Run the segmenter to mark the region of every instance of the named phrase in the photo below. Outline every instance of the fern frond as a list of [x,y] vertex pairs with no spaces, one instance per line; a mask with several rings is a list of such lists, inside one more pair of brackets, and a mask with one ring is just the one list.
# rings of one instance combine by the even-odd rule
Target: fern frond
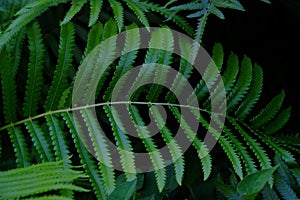
[[103,2],[103,0],[90,0],[90,12],[89,23],[89,27],[93,26],[97,21],[102,8]]
[[45,51],[40,28],[38,23],[34,22],[27,30],[28,39],[30,54],[28,68],[28,75],[24,101],[23,112],[25,117],[32,116],[36,115],[36,112],[38,107],[38,103],[40,99],[41,92],[42,86],[42,72],[44,60],[44,51]]
[[205,9],[202,16],[198,18],[197,26],[196,31],[194,35],[194,37],[195,41],[199,43],[200,44],[202,44],[202,38],[208,17],[210,12],[204,8]]
[[276,174],[275,175],[275,186],[278,191],[282,197],[283,199],[287,200],[294,199],[298,199],[296,192],[289,186],[291,185],[288,185],[278,173]]
[[294,168],[296,169],[291,169],[292,172],[294,177],[295,177],[298,183],[298,186],[300,186],[300,169],[298,168]]
[[110,122],[115,138],[119,153],[121,158],[120,159],[124,171],[127,179],[127,181],[131,181],[135,179],[136,179],[136,170],[134,157],[133,150],[131,143],[127,135],[126,134],[124,126],[121,119],[120,118],[116,108],[112,106],[104,106],[104,109]]
[[84,168],[86,173],[89,177],[89,180],[98,199],[104,199],[107,197],[105,191],[104,186],[99,174],[99,169],[98,171],[97,166],[92,156],[88,151],[86,147],[81,140],[78,134],[83,130],[75,131],[82,128],[80,127],[79,126],[79,122],[75,120],[73,115],[68,112],[62,114],[64,120],[68,127],[70,132],[72,135],[76,148],[77,152],[79,153],[80,161]]
[[0,51],[6,43],[10,41],[15,34],[16,34],[24,27],[44,12],[48,8],[52,6],[55,6],[61,3],[67,2],[67,0],[44,0],[40,1],[35,1],[31,2],[16,13],[17,17],[18,18],[14,19],[6,30],[0,37]]
[[149,29],[150,25],[149,26],[149,22],[144,12],[144,11],[148,11],[147,10],[142,4],[141,6],[139,1],[127,0],[123,0],[130,9],[134,12],[136,16],[144,26],[148,29]]
[[107,143],[99,124],[98,125],[97,119],[92,110],[88,109],[84,109],[80,111],[88,129],[89,135],[92,140],[93,146],[97,160],[99,161],[100,170],[102,177],[102,179],[106,193],[109,194],[115,189],[115,180],[114,171],[110,154]]
[[0,51],[0,57],[3,59],[0,70],[1,82],[2,90],[3,110],[5,122],[8,123],[15,122],[17,118],[17,104],[16,87],[15,74],[10,66],[8,54],[6,51]]
[[246,11],[245,10],[238,0],[213,0],[213,4],[218,7],[224,8],[228,8],[242,11]]
[[177,143],[175,139],[173,138],[172,137],[171,131],[169,129],[165,124],[164,126],[164,121],[159,110],[155,107],[151,106],[150,109],[151,113],[154,117],[156,123],[159,128],[163,138],[169,149],[172,157],[174,168],[176,179],[177,182],[180,186],[182,181],[184,173],[184,162],[183,153],[180,147]]
[[260,96],[262,89],[263,79],[263,75],[261,67],[257,66],[259,65],[254,65],[253,72],[253,76],[249,91],[242,103],[235,112],[235,116],[236,115],[238,119],[243,120],[247,117],[252,110],[254,106],[258,100]]
[[[127,30],[133,29],[134,33],[130,34],[127,34],[125,40],[125,45],[123,49],[122,50],[121,56],[113,76],[112,80],[111,80],[107,90],[105,92],[103,97],[105,101],[109,101],[111,97],[113,89],[116,94],[118,94],[122,88],[120,87],[124,84],[120,82],[122,81],[120,80],[126,80],[125,73],[132,69],[132,66],[137,56],[138,51],[137,50],[140,46],[140,35],[139,31],[136,29],[137,27],[136,23],[126,27]],[[118,88],[115,88],[115,86],[118,81],[120,83]],[[123,77],[123,79],[120,79],[120,77]]]
[[43,193],[49,191],[60,189],[72,190],[75,191],[84,192],[88,191],[84,188],[68,183],[76,179],[86,177],[80,171],[71,169],[65,170],[62,165],[62,161],[58,161],[56,162],[49,162],[40,164],[32,165],[33,166],[18,169],[14,169],[4,172],[0,172],[0,194],[1,198],[6,199],[17,199],[21,197],[25,197],[31,195]]
[[287,122],[289,119],[291,111],[291,107],[285,109],[278,114],[275,119],[274,119],[268,123],[264,126],[263,131],[265,134],[271,134],[275,133],[281,129]]
[[285,95],[284,91],[283,90],[280,94],[275,97],[268,103],[266,107],[261,110],[258,114],[251,119],[251,123],[252,123],[254,127],[258,128],[261,127],[274,118],[274,117],[278,112],[283,102]]
[[187,138],[191,141],[197,152],[200,159],[202,165],[202,169],[204,174],[204,180],[207,180],[211,172],[212,168],[212,164],[211,157],[208,151],[207,147],[201,140],[196,137],[196,134],[185,120],[184,117],[183,119],[180,112],[177,107],[169,106],[170,109],[176,118],[183,130],[186,134]]
[[13,69],[14,74],[16,74],[19,67],[21,56],[21,52],[24,46],[24,40],[26,35],[25,32],[25,28],[22,28],[12,39],[12,41],[7,44],[6,47],[9,53],[10,60],[11,66]]
[[[213,127],[201,116],[200,115],[199,120],[204,127],[211,133],[220,144],[222,147],[225,153],[227,154],[228,158],[232,164],[234,169],[236,173],[240,178],[241,179],[243,179],[243,172],[241,162],[239,157],[237,154],[233,144],[224,136],[220,135],[220,133]],[[215,118],[211,119],[214,120],[214,119]],[[229,132],[228,134],[230,134]]]
[[71,69],[73,53],[74,43],[74,25],[71,23],[67,23],[61,27],[60,38],[59,50],[58,55],[58,59],[56,69],[54,73],[54,78],[52,82],[52,84],[49,90],[48,95],[46,99],[45,106],[44,106],[47,111],[50,110],[56,109],[58,105],[55,104],[61,96],[63,92],[66,88],[67,82],[67,78],[69,70]]
[[122,4],[120,2],[113,0],[109,0],[109,2],[112,8],[114,14],[114,18],[118,25],[118,31],[121,32],[122,28],[123,30],[124,22],[124,13]]
[[150,136],[149,130],[148,130],[143,121],[136,107],[132,105],[128,105],[128,110],[133,121],[135,127],[139,136],[142,140],[153,164],[156,181],[159,191],[162,191],[165,185],[166,181],[166,172],[165,165],[164,161],[153,140]]
[[103,27],[102,23],[99,22],[92,26],[92,27],[88,34],[87,44],[84,52],[82,60],[98,45],[101,41],[101,39],[103,31]]
[[270,188],[270,186],[266,186],[262,191],[262,197],[267,200],[269,199],[276,200],[280,200],[279,196],[278,195],[275,190]]
[[16,157],[16,159],[17,167],[22,168],[20,167],[25,167],[30,166],[31,163],[29,154],[30,155],[28,146],[26,142],[25,143],[25,138],[20,128],[21,127],[10,127],[12,128],[8,128],[8,133],[12,143]]
[[72,6],[71,7],[66,14],[63,20],[60,25],[63,25],[71,21],[72,18],[81,10],[83,6],[87,1],[88,0],[76,0],[72,2]]
[[235,120],[230,119],[231,122],[238,131],[243,137],[245,141],[256,156],[258,158],[260,166],[263,168],[261,169],[266,169],[271,167],[271,162],[265,151],[263,149],[258,142],[249,135]]
[[54,154],[48,142],[45,137],[45,135],[42,130],[38,123],[35,121],[28,121],[30,122],[25,122],[26,128],[30,134],[34,145],[36,148],[39,154],[41,159],[43,162],[47,162],[54,161],[54,157],[53,159]]
[[35,197],[29,198],[24,199],[26,200],[72,200],[69,198],[64,196],[50,195],[46,195],[48,196]]
[[249,58],[245,56],[242,62],[241,66],[241,70],[237,81],[235,85],[227,98],[227,111],[230,112],[231,112],[234,107],[244,98],[247,93],[251,83],[252,77],[252,66],[251,62]]

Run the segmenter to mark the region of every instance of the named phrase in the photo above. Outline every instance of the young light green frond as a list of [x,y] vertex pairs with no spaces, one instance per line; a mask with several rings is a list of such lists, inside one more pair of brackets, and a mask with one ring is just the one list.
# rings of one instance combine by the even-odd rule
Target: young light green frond
[[275,97],[268,103],[266,107],[261,110],[256,116],[251,119],[251,123],[252,123],[254,127],[258,128],[263,126],[268,122],[273,119],[278,112],[283,102],[285,95],[284,91],[283,90],[280,94]]
[[2,64],[0,70],[0,74],[2,90],[3,111],[5,122],[8,123],[15,122],[17,119],[17,106],[16,85],[15,74],[10,66],[8,54],[9,53],[3,50],[1,52],[0,50],[0,55],[2,62]]
[[240,73],[238,77],[238,79],[235,85],[232,90],[229,94],[227,98],[227,112],[231,112],[237,105],[242,99],[244,99],[246,94],[247,94],[250,87],[251,82],[252,78],[252,66],[251,61],[246,55],[242,61]]
[[81,10],[83,6],[87,1],[88,0],[74,0],[72,3],[71,7],[70,8],[66,14],[62,22],[61,21],[61,25],[63,25],[71,21],[74,16]]
[[94,192],[98,199],[106,199],[107,197],[106,193],[105,192],[104,186],[99,174],[99,171],[93,157],[92,156],[88,151],[86,147],[81,140],[81,139],[77,133],[83,130],[76,131],[82,127],[79,127],[79,122],[75,120],[72,114],[68,112],[64,112],[66,113],[62,113],[63,118],[68,127],[74,141],[76,148],[77,152],[79,153],[80,161],[84,168],[86,173],[89,177],[89,181],[90,181],[93,188]]
[[[119,86],[121,86],[125,83],[121,83],[121,80],[126,80],[124,74],[130,70],[137,56],[138,51],[135,49],[138,49],[140,45],[140,34],[138,30],[136,29],[134,34],[127,34],[125,40],[125,45],[123,50],[122,51],[121,56],[113,76],[112,80],[111,80],[107,90],[105,92],[103,97],[105,101],[109,101],[111,97],[113,89],[116,94],[118,94],[122,88],[121,87],[115,88],[116,83],[119,81]],[[137,24],[130,24],[132,25],[126,27],[127,30],[137,28]],[[120,76],[124,78],[120,80]],[[127,52],[129,53],[124,53]]]
[[36,114],[41,95],[41,91],[43,82],[42,76],[42,72],[44,61],[44,53],[45,49],[43,44],[41,30],[38,23],[34,22],[27,30],[28,39],[30,55],[29,59],[28,70],[28,75],[24,101],[23,112],[25,117],[37,115]]
[[103,3],[103,0],[90,0],[90,10],[89,25],[90,27],[94,25],[97,21],[99,17],[99,15],[101,11]]
[[74,44],[74,25],[71,23],[67,23],[61,27],[60,37],[60,41],[58,55],[58,59],[56,69],[54,73],[54,78],[51,86],[48,93],[45,104],[45,108],[47,111],[50,110],[57,109],[58,104],[57,106],[56,102],[58,102],[60,97],[61,97],[63,92],[67,87],[67,77],[72,65],[72,61]]
[[81,187],[71,184],[70,182],[76,179],[85,177],[81,171],[72,169],[66,170],[64,169],[61,160],[56,162],[50,162],[38,164],[23,168],[19,169],[14,169],[4,172],[0,172],[0,194],[1,198],[6,199],[19,199],[19,198],[42,193],[55,190],[60,189],[72,190],[82,192],[86,192],[87,190]]
[[21,127],[12,127],[7,129],[8,133],[12,143],[16,157],[17,168],[18,167],[25,167],[30,166],[31,163],[29,154],[30,155],[28,146],[26,142],[23,134],[20,128]]
[[263,73],[261,67],[257,65],[254,65],[252,82],[251,83],[248,93],[242,103],[235,112],[235,116],[236,115],[238,119],[243,120],[248,116],[259,99],[261,94],[263,83]]
[[129,8],[133,11],[136,16],[144,26],[148,29],[150,27],[147,17],[145,15],[144,11],[148,12],[147,11],[147,8],[146,10],[142,3],[138,1],[128,0],[124,0],[124,1]]
[[178,183],[180,186],[182,181],[184,173],[184,164],[183,153],[180,147],[175,140],[172,135],[171,132],[168,127],[164,124],[165,122],[160,112],[156,107],[152,106],[150,108],[151,113],[153,116],[157,125],[160,129],[160,133],[161,133],[163,138],[169,149],[172,157],[174,168],[177,183]]
[[99,22],[92,26],[92,27],[88,34],[87,44],[83,55],[83,58],[82,61],[92,50],[93,49],[101,42],[103,30],[103,26],[101,22]]
[[57,5],[60,3],[66,2],[68,0],[43,0],[41,1],[34,1],[30,3],[24,7],[16,13],[17,17],[17,18],[12,21],[12,22],[6,30],[0,37],[0,50],[2,49],[4,45],[12,39],[15,34],[16,34],[24,27],[32,21],[50,7],[53,6]]
[[162,191],[165,185],[166,181],[166,173],[165,164],[161,154],[158,150],[153,140],[150,136],[150,132],[149,131],[145,125],[140,115],[138,109],[134,106],[129,104],[128,109],[128,110],[138,134],[139,138],[141,138],[146,148],[147,152],[148,152],[153,165],[156,181],[159,191]]
[[39,124],[35,121],[28,121],[30,122],[25,122],[26,128],[30,134],[34,145],[36,148],[39,154],[42,161],[45,162],[54,161],[54,155],[53,150],[52,150],[50,145],[45,137],[45,135],[42,130],[42,129]]
[[289,108],[285,109],[278,114],[275,119],[272,120],[264,126],[263,131],[266,134],[271,134],[275,133],[281,129],[288,121],[290,116],[291,111],[291,107],[287,107]]
[[[46,117],[46,121],[49,128],[52,144],[54,148],[54,149],[56,160],[68,159],[70,155],[70,153],[67,145],[66,142],[65,132],[62,129],[62,125],[57,117],[53,115],[47,115]],[[64,166],[67,168],[69,168],[70,160],[65,160],[64,162]]]
[[113,0],[109,0],[109,2],[114,14],[114,18],[118,25],[118,31],[121,32],[123,28],[124,24],[124,13],[122,4],[120,2]]
[[191,141],[197,152],[200,159],[202,165],[202,169],[204,174],[204,180],[207,180],[211,172],[212,168],[212,164],[211,157],[205,144],[197,137],[196,132],[195,132],[181,115],[180,111],[176,107],[172,106],[169,106],[170,109],[176,118],[181,127],[186,134],[187,138]]
[[243,138],[255,155],[259,161],[259,163],[262,169],[266,169],[271,167],[271,163],[270,159],[263,148],[261,147],[260,143],[259,143],[248,134],[235,120],[231,119],[230,120],[231,122],[234,126],[239,132],[243,137]]
[[115,182],[115,178],[113,166],[112,161],[110,154],[105,136],[99,124],[95,115],[92,110],[88,109],[84,109],[80,111],[80,112],[83,118],[88,129],[89,135],[92,141],[95,154],[96,157],[99,162],[99,166],[102,177],[102,182],[104,183],[104,187],[106,192],[106,194],[110,194],[115,188],[116,183]]
[[112,106],[104,106],[104,109],[109,120],[111,125],[112,129],[116,142],[121,159],[121,163],[127,179],[127,181],[131,181],[135,179],[136,179],[136,170],[134,157],[133,150],[131,143],[127,135],[126,134],[126,130],[119,116],[119,114],[116,108]]

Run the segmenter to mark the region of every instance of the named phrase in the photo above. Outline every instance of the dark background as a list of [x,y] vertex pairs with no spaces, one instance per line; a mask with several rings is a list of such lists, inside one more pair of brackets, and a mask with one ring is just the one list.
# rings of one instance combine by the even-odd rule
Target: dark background
[[241,58],[245,55],[249,56],[254,64],[255,62],[263,68],[264,76],[263,101],[269,101],[283,89],[286,93],[286,97],[283,106],[285,108],[291,105],[292,111],[289,123],[286,127],[290,129],[294,132],[299,132],[300,125],[300,107],[299,84],[300,78],[297,70],[300,68],[300,0],[271,0],[272,4],[267,4],[257,0],[245,1],[241,1],[246,11],[240,11],[224,9],[225,20],[221,20],[216,17],[211,15],[208,21],[205,34],[203,40],[204,46],[211,47],[215,41],[220,42],[223,46],[224,50],[227,55],[232,51],[238,54]]

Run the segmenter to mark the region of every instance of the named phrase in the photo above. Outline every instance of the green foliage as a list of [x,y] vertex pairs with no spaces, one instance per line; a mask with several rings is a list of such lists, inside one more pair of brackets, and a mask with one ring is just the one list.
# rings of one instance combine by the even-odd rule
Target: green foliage
[[[0,172],[0,195],[1,199],[14,199],[24,197],[29,197],[32,195],[44,193],[55,190],[61,189],[72,190],[76,191],[87,192],[88,190],[70,183],[76,179],[87,177],[83,173],[77,170],[72,169],[66,170],[63,167],[63,161],[57,161],[55,162],[50,162],[38,164],[23,168],[9,170],[9,171]],[[45,196],[37,198],[31,198],[34,199],[69,199],[64,197],[54,196],[50,196],[45,193]]]
[[[295,155],[299,150],[298,135],[281,132],[290,117],[291,107],[283,108],[285,95],[284,90],[265,105],[259,101],[263,98],[263,72],[261,67],[253,62],[246,55],[241,60],[234,52],[227,56],[220,43],[215,45],[212,52],[212,57],[203,73],[203,77],[196,74],[191,63],[186,59],[194,54],[195,45],[183,39],[177,43],[171,31],[166,31],[164,36],[158,31],[152,32],[147,51],[138,50],[143,36],[136,28],[142,25],[149,30],[155,19],[162,19],[161,25],[166,24],[183,30],[201,44],[208,17],[212,14],[224,20],[222,9],[227,8],[244,11],[244,8],[238,0],[203,0],[193,1],[182,4],[172,0],[164,6],[154,2],[129,0],[117,1],[78,0],[72,2],[65,0],[24,1],[15,5],[0,3],[0,12],[6,12],[0,19],[0,56],[2,60],[0,71],[1,85],[1,98],[0,155],[4,160],[3,151],[10,155],[8,162],[15,162],[18,168],[0,172],[0,198],[57,199],[91,198],[104,199],[135,199],[145,197],[149,199],[161,199],[182,186],[191,187],[186,181],[190,178],[188,161],[191,157],[194,162],[199,162],[196,178],[206,183],[218,177],[217,190],[229,199],[236,199],[260,197],[267,199],[283,197],[284,199],[297,198],[299,186],[299,169]],[[154,172],[140,176],[134,154],[136,150],[148,154]],[[164,67],[159,68],[157,64],[168,66],[178,66],[179,74],[171,80],[171,92],[157,84],[142,86],[147,79],[163,84],[169,81],[170,68]],[[46,20],[53,32],[45,33],[45,21],[41,20],[46,12],[53,12],[61,18],[53,25]],[[184,153],[179,141],[174,139],[177,127],[191,144],[188,152]],[[178,103],[175,94],[185,93],[186,79],[193,82],[193,92],[185,97],[186,103]],[[124,30],[133,30],[134,34],[125,35],[125,45],[117,48],[115,35]],[[123,94],[125,85],[134,96],[127,95],[125,102],[114,101],[113,94]],[[217,141],[216,150],[211,151],[202,134],[207,133],[213,139]],[[165,166],[167,162],[159,150],[163,145],[169,150],[171,166]],[[234,172],[229,178],[226,173],[219,177],[219,168],[222,164]],[[148,118],[159,131],[158,138],[152,138]],[[141,66],[133,80],[127,74],[136,64]],[[113,155],[120,157],[119,166],[125,173],[115,170]],[[226,114],[215,113],[211,105],[217,105],[221,110],[226,107]],[[180,59],[169,51],[179,47],[182,56]],[[79,183],[91,190],[87,193],[81,186],[73,184],[78,178],[82,178]],[[200,125],[198,130],[193,129],[189,120],[195,120]],[[74,98],[82,100],[84,105],[72,105]],[[82,165],[84,173],[74,169],[75,164]],[[3,138],[7,132],[11,143],[4,143]],[[165,108],[168,117],[166,122],[160,107]],[[7,13],[15,9],[19,10],[14,17]],[[123,56],[114,61],[114,56],[121,51]],[[220,77],[216,70],[220,71],[225,90],[223,91]],[[131,137],[128,133],[136,133],[139,139]],[[116,151],[111,151],[111,142],[116,146]],[[195,19],[196,23],[192,26],[189,22]],[[199,108],[194,106],[195,101],[199,103]],[[190,114],[187,118],[182,110]],[[82,136],[86,130],[88,138]],[[145,109],[150,111],[149,116],[145,113]],[[269,185],[274,183],[274,187],[270,190]],[[216,156],[222,155],[221,162]],[[8,20],[9,24],[4,24],[4,20]],[[100,43],[108,39],[109,43]],[[226,104],[223,98],[226,92]],[[118,106],[124,106],[121,112]],[[223,126],[222,117],[226,122]],[[11,145],[14,152],[10,152]],[[1,162],[0,167],[5,168]]]

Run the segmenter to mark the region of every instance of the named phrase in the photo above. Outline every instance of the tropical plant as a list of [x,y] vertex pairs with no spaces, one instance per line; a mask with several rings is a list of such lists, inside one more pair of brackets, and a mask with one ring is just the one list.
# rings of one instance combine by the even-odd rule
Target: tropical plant
[[[179,194],[180,188],[187,187],[192,197],[197,198],[193,191],[196,177],[203,184],[213,182],[219,193],[230,199],[258,198],[271,199],[290,199],[297,198],[300,182],[299,167],[295,155],[299,153],[299,136],[292,133],[287,135],[280,131],[289,119],[291,108],[282,108],[285,95],[283,90],[268,103],[260,102],[263,89],[263,70],[246,56],[242,58],[233,53],[225,55],[221,44],[216,43],[202,76],[196,73],[188,59],[195,54],[195,44],[185,40],[178,40],[178,45],[171,29],[182,30],[201,44],[208,16],[212,13],[223,20],[222,8],[245,10],[237,0],[202,0],[185,3],[171,1],[164,5],[144,1],[56,0],[46,0],[28,1],[4,1],[0,3],[0,23],[1,93],[0,154],[1,158],[0,187],[0,199],[20,198],[39,199],[150,199],[173,198],[171,194]],[[134,152],[147,152],[153,167],[153,172],[140,173],[135,161]],[[159,33],[160,29],[151,32],[147,50],[137,49],[143,41],[139,27],[145,27],[149,30],[156,24],[164,28],[164,34]],[[171,68],[159,66],[174,66],[179,73],[174,79],[169,90],[158,84],[142,85],[147,79],[166,84]],[[193,147],[184,152],[178,141],[172,139],[179,128]],[[118,49],[115,35],[125,30],[135,33],[125,35],[124,46]],[[193,88],[183,103],[177,99],[185,90],[187,83],[183,80],[189,80]],[[147,125],[152,119],[161,132],[152,138]],[[164,156],[157,150],[164,146],[168,148],[172,165],[167,166]],[[218,143],[211,152],[204,138],[206,132]],[[120,101],[115,100],[114,94],[123,94],[125,84],[131,94]],[[113,156],[116,152],[119,156],[122,172],[115,169]],[[117,152],[112,151],[105,136],[117,146]],[[133,80],[128,73],[139,66],[138,71]],[[194,131],[190,120],[196,120],[200,127]],[[171,52],[177,45],[180,50],[181,57]],[[124,53],[115,61],[114,55],[119,51]],[[214,111],[213,104],[221,111],[226,108],[226,113]],[[201,166],[192,162],[197,155]],[[136,132],[138,138],[131,137],[128,132]],[[190,23],[189,18],[197,18],[196,24]],[[225,171],[219,168],[223,165],[230,169]],[[80,102],[85,104],[74,105],[74,99]],[[169,115],[166,119],[160,107]],[[27,182],[35,188],[26,188]],[[81,134],[86,131],[89,138]],[[218,159],[225,155],[226,159]]]

